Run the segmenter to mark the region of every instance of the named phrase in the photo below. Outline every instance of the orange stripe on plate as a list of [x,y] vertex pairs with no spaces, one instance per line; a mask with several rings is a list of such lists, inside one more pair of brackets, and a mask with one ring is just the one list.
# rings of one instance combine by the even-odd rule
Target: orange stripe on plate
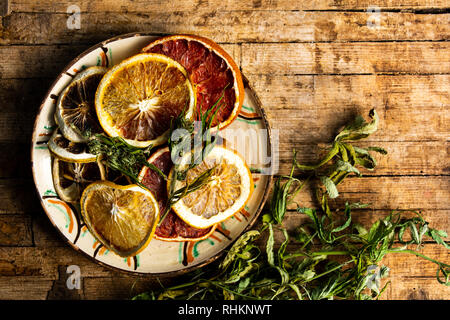
[[244,209],[243,209],[239,212],[242,213],[244,216],[249,217],[250,217],[250,213]]
[[210,238],[214,238],[213,239],[218,241],[219,242],[223,241],[222,240],[214,235],[212,234],[211,233]]
[[259,117],[259,114],[255,113],[248,113],[244,111],[241,110],[239,114],[240,114],[246,117]]
[[188,243],[187,254],[187,262],[190,263],[194,261],[193,250],[195,243],[196,242],[190,242]]
[[104,254],[105,250],[106,252],[106,247],[103,246],[102,249],[101,247],[98,253],[100,255]]
[[72,233],[74,222],[73,223],[72,211],[68,205],[64,202],[60,200],[50,199],[48,199],[48,202],[55,204],[61,204],[66,210],[70,219],[69,228],[69,233]]

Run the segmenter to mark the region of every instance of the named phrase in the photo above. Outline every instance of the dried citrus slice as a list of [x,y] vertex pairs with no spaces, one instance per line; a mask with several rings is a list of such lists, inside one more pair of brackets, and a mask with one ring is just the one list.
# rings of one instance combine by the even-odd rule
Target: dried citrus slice
[[57,101],[55,116],[55,120],[59,127],[61,132],[65,138],[73,142],[86,142],[91,134],[98,133],[102,131],[97,119],[94,103],[95,95],[99,82],[107,70],[105,67],[90,67],[78,73],[65,89],[61,93]]
[[82,143],[78,143],[72,142],[64,137],[57,128],[48,142],[48,147],[52,154],[59,159],[70,162],[76,162],[81,163],[92,162],[96,161],[96,155],[87,152],[87,145]]
[[151,144],[155,146],[164,143],[167,139],[171,120],[176,117],[184,110],[187,117],[192,118],[195,101],[194,90],[185,69],[177,62],[163,55],[157,54],[138,54],[121,62],[108,71],[101,81],[96,93],[95,106],[100,123],[106,133],[111,136],[119,136],[123,138],[130,144],[137,147],[145,147]]
[[97,162],[83,163],[66,162],[54,157],[53,161],[52,172],[54,186],[57,193],[61,200],[68,202],[77,203],[80,199],[82,192],[86,186],[95,181],[100,180],[101,176],[101,172]]
[[92,234],[106,247],[120,256],[127,257],[136,255],[147,246],[151,239],[158,221],[159,213],[158,205],[152,193],[136,185],[120,186],[108,181],[95,182],[86,187],[80,200],[82,216]]
[[[202,163],[187,172],[186,180],[175,182],[175,191],[194,181],[198,176],[207,170],[214,167],[213,173],[208,183],[201,188],[187,195],[174,204],[172,208],[180,218],[190,225],[196,228],[207,228],[232,216],[241,210],[249,200],[253,190],[253,182],[251,173],[243,158],[234,151],[221,146],[215,146],[209,153]],[[191,154],[186,154],[180,161],[180,170],[187,168],[191,158]],[[171,172],[170,179],[173,178]]]
[[244,87],[241,74],[239,68],[230,55],[212,40],[202,37],[191,35],[173,35],[160,38],[152,42],[143,49],[143,52],[152,52],[164,54],[179,62],[186,69],[190,76],[191,81],[196,89],[197,99],[196,115],[207,110],[211,107],[223,96],[218,105],[220,107],[212,124],[213,127],[218,126],[219,129],[225,128],[236,118],[242,106],[244,98]]
[[[166,217],[156,229],[154,238],[164,241],[199,241],[207,238],[214,232],[216,225],[210,227],[205,229],[198,229],[190,226],[181,220],[171,209]],[[139,179],[154,195],[158,202],[160,213],[164,212],[166,208],[167,194],[167,190],[166,181],[154,171],[145,166],[139,175]],[[158,150],[147,160],[161,170],[165,175],[169,174],[173,164],[171,160],[170,152],[168,147],[167,147]]]

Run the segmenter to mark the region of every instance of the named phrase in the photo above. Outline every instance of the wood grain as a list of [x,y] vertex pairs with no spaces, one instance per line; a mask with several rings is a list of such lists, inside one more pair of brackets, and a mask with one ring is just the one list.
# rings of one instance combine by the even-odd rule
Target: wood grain
[[[449,42],[394,42],[368,42],[346,43],[278,43],[271,44],[257,43],[242,43],[242,71],[247,74],[274,74],[278,75],[295,74],[353,74],[396,73],[426,74],[433,73],[441,74],[450,72],[450,58],[446,53],[450,47]],[[414,65],[410,61],[415,61]]]
[[[373,209],[414,209],[450,209],[450,204],[448,200],[450,181],[447,176],[424,177],[420,176],[378,176],[359,178],[350,176],[342,183],[338,185],[340,196],[332,201],[330,205],[335,208],[343,208],[347,200],[350,203],[354,202],[367,203],[371,203]],[[316,205],[314,198],[309,194],[303,191],[293,200],[303,206],[310,207]]]
[[[46,216],[37,197],[29,166],[31,132],[38,107],[54,79],[69,62],[89,47],[110,37],[129,32],[176,33],[194,33],[209,37],[220,43],[234,58],[260,98],[273,129],[279,132],[280,175],[289,172],[293,147],[297,149],[299,162],[311,163],[318,159],[337,131],[357,114],[365,115],[374,107],[380,115],[379,131],[358,146],[378,145],[388,150],[388,156],[376,156],[378,165],[375,171],[363,171],[363,178],[350,177],[339,187],[340,197],[331,203],[332,208],[342,207],[346,201],[372,203],[370,209],[354,210],[353,220],[367,226],[396,209],[419,209],[432,228],[448,230],[450,216],[449,115],[450,60],[449,56],[450,20],[448,1],[437,0],[287,1],[180,0],[175,3],[160,0],[110,1],[55,1],[11,0],[0,11],[0,148],[6,152],[0,152],[0,299],[125,299],[159,285],[152,277],[133,277],[102,267],[66,244]],[[389,255],[382,262],[391,268],[388,287],[382,299],[447,299],[450,295],[449,288],[438,284],[435,278],[435,265],[411,255]],[[82,273],[81,290],[68,290],[65,286],[67,265],[79,265]],[[67,8],[74,3],[81,9],[81,29],[67,29]],[[420,253],[448,262],[448,251],[427,241]],[[291,206],[284,221],[290,233],[306,219]],[[294,200],[303,206],[317,206],[307,189]],[[371,8],[380,8],[379,20],[370,12]],[[175,283],[178,278],[166,278],[163,283]],[[283,235],[276,233],[276,239],[281,241]]]
[[[151,1],[136,0],[130,5],[129,1],[124,0],[112,1],[100,1],[78,0],[77,4],[80,8],[82,12],[102,12],[106,11],[115,12],[140,12],[157,11],[161,12],[170,11],[220,10],[267,10],[271,11],[280,10],[366,10],[370,6],[375,6],[387,9],[422,9],[426,8],[430,9],[447,8],[449,4],[443,0],[429,0],[425,1],[415,0],[409,0],[405,1],[397,0],[350,0],[338,1],[316,0],[294,1],[284,0],[272,1],[268,0],[241,2],[237,3],[231,0],[208,0],[204,1],[198,0],[193,1],[183,0],[177,1],[176,5],[167,2],[163,0],[149,0]],[[11,11],[18,12],[56,12],[65,13],[67,8],[74,3],[69,0],[63,0],[56,3],[49,0],[40,1],[26,0],[10,0]]]
[[419,108],[437,108],[442,107],[446,108],[450,106],[450,96],[448,89],[450,82],[450,76],[446,74],[418,75],[384,75],[380,74],[362,75],[287,75],[265,74],[246,74],[252,85],[257,92],[263,106],[272,110],[285,109],[318,109],[330,107],[370,106],[376,108],[402,109],[407,110]]
[[[15,46],[0,46],[0,59],[9,63],[0,65],[0,77],[3,79],[26,79],[28,80],[37,78],[54,79],[61,73],[66,65],[87,49],[96,43],[89,45],[57,45]],[[237,63],[240,63],[240,51],[236,45],[231,44],[223,44],[223,48],[232,56]],[[41,101],[36,101],[39,105]]]
[[[133,13],[127,12],[105,12],[87,12],[80,15],[80,29],[67,29],[68,13],[12,13],[2,20],[3,28],[0,43],[9,44],[38,44],[95,43],[119,34],[132,32],[175,33],[186,33],[201,34],[221,42],[276,42],[379,41],[394,40],[398,41],[425,40],[448,40],[450,36],[450,26],[447,14],[419,15],[401,12],[381,12],[375,26],[371,13],[364,12],[327,12],[281,11],[254,11],[250,10],[230,11],[206,11],[202,12],[185,10],[175,12],[154,10]],[[261,24],[255,24],[254,21],[265,21]]]

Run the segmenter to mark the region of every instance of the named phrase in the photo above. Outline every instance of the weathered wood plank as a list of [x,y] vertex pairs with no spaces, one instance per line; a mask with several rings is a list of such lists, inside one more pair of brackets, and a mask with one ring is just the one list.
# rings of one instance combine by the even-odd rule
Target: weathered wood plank
[[65,240],[58,231],[53,225],[50,221],[44,210],[36,210],[40,212],[34,214],[32,222],[33,237],[34,245],[37,247],[67,247],[68,245]]
[[[384,294],[379,298],[382,300],[446,300],[450,293],[449,287],[438,283],[436,279],[416,277],[390,277],[391,282]],[[413,269],[410,264],[407,267]],[[383,284],[387,282],[384,280]]]
[[54,282],[50,280],[29,278],[20,279],[0,276],[0,287],[2,288],[0,291],[0,300],[46,300],[48,291],[52,288],[53,283]]
[[29,215],[0,215],[0,246],[33,246],[33,236],[31,218]]
[[[361,142],[356,145],[362,147],[366,147],[375,145],[384,147],[388,151],[388,155],[380,155],[374,154],[377,161],[377,168],[373,171],[362,170],[363,175],[450,175],[450,168],[448,164],[448,159],[450,155],[450,142],[433,141],[435,142],[375,142],[371,143],[367,142]],[[294,147],[298,151],[297,158],[300,163],[307,164],[317,162],[324,150],[316,145],[302,144],[304,143],[293,144],[288,137],[282,136],[279,148],[279,169],[278,174],[289,174],[292,164],[292,159],[293,155],[292,150]]]
[[[27,79],[27,81],[32,81],[31,79],[37,78],[54,79],[63,71],[64,67],[85,50],[96,43],[89,45],[52,45],[48,46],[44,45],[32,46],[0,46],[0,61],[8,61],[8,64],[0,64],[0,78],[5,79]],[[239,45],[233,44],[222,44],[223,49],[227,51],[232,56],[236,63],[240,64],[240,50]],[[35,102],[40,105],[40,100]],[[48,79],[44,81],[48,84]]]
[[[387,210],[404,209],[422,210],[429,209],[450,209],[450,205],[448,201],[450,186],[450,179],[446,176],[418,177],[420,176],[384,177],[367,177],[359,178],[350,176],[338,186],[340,196],[330,201],[331,208],[343,208],[346,202],[372,203],[372,209],[383,209]],[[316,207],[314,196],[308,192],[301,192],[294,200],[302,206],[311,207]],[[295,209],[295,205],[290,208]]]
[[416,74],[425,73],[450,73],[450,59],[447,53],[450,47],[449,42],[361,42],[356,43],[277,43],[273,44],[251,43],[242,43],[242,54],[241,69],[246,74],[274,74],[278,75],[301,74],[335,74],[412,73]]
[[[310,43],[254,44],[250,43],[242,44],[242,58],[241,65],[244,74],[266,74],[281,75],[304,74],[340,74],[383,73],[444,74],[450,71],[450,59],[447,54],[450,46],[448,42],[365,42],[363,43]],[[6,61],[10,63],[0,65],[0,77],[5,78],[53,78],[62,70],[64,66],[84,50],[88,46],[82,45],[41,46],[0,46],[0,57],[2,61]],[[224,49],[236,58],[239,50],[233,50],[234,44],[224,45]]]
[[22,178],[30,179],[32,175],[31,176],[30,161],[30,143],[11,142],[6,144],[0,143],[0,150],[7,150],[7,152],[0,152],[0,179],[10,178],[19,179],[24,179]]
[[266,74],[262,75],[245,73],[247,77],[261,100],[262,105],[272,110],[281,109],[302,109],[309,108],[314,109],[321,108],[347,106],[371,106],[375,108],[399,108],[400,109],[450,107],[450,96],[448,89],[450,82],[450,75],[359,75],[316,75],[312,76],[306,75],[280,75]]
[[3,29],[0,39],[1,44],[45,44],[78,43],[95,43],[120,34],[132,32],[152,32],[156,34],[173,33],[191,33],[206,36],[220,42],[291,42],[334,41],[445,40],[450,38],[449,16],[445,14],[424,15],[399,12],[381,12],[375,26],[372,20],[372,14],[364,12],[315,12],[293,11],[206,11],[199,13],[198,11],[164,12],[151,11],[137,13],[87,12],[80,15],[80,29],[67,28],[67,22],[70,16],[65,13],[13,13],[2,19]]
[[39,78],[35,79],[0,79],[0,109],[2,113],[20,112],[29,114],[36,113],[39,108],[41,101],[44,97],[54,79],[52,78]]
[[[309,144],[314,143],[322,143],[331,141],[341,127],[349,123],[357,114],[367,117],[369,110],[373,107],[369,106],[356,106],[344,107],[337,106],[324,109],[303,109],[299,108],[295,110],[274,110],[266,109],[270,124],[272,128],[279,130],[280,136],[286,138],[293,147],[303,143]],[[378,131],[371,136],[369,141],[391,142],[410,141],[422,142],[423,141],[440,141],[445,142],[448,138],[448,124],[450,120],[450,114],[445,111],[447,107],[437,107],[435,108],[415,108],[407,110],[395,109],[377,109],[380,120]]]
[[8,276],[17,279],[33,278],[43,280],[56,280],[60,277],[58,268],[62,266],[66,268],[71,265],[75,265],[80,266],[81,277],[90,277],[94,276],[98,277],[113,276],[118,272],[103,267],[72,248],[68,245],[64,247],[49,247],[45,248],[39,247],[0,247],[0,277]]
[[[116,300],[130,299],[134,296],[143,292],[146,292],[150,289],[156,289],[161,287],[159,281],[155,278],[143,276],[144,277],[122,277],[117,276],[113,277],[105,277],[101,278],[97,277],[82,278],[84,295],[89,297],[89,299],[98,300],[109,300],[111,299]],[[161,278],[160,281],[165,286],[176,285],[176,278],[168,279]]]
[[42,209],[39,202],[34,184],[32,180],[24,179],[6,179],[4,180],[0,180],[0,214],[11,214],[32,213]]
[[[88,45],[68,45],[64,46],[0,46],[0,61],[8,61],[8,64],[0,64],[0,77],[4,79],[9,78],[23,79],[30,78],[50,78],[54,79],[62,70],[67,64],[89,47]],[[40,101],[35,102],[39,104]]]
[[[374,6],[386,9],[401,9],[440,8],[448,8],[448,3],[444,0],[430,0],[426,1],[410,0],[405,1],[395,0],[362,0],[328,1],[324,0],[316,1],[311,0],[299,1],[280,0],[276,1],[265,0],[259,1],[249,1],[237,3],[231,0],[212,0],[202,1],[198,0],[194,1],[182,0],[175,3],[169,2],[162,0],[149,0],[151,1],[136,0],[131,3],[125,0],[112,1],[100,1],[78,0],[76,3],[82,12],[147,12],[152,11],[161,12],[172,11],[231,10],[336,10],[367,10],[368,7]],[[11,11],[16,12],[58,12],[65,13],[68,7],[73,4],[73,1],[67,0],[59,1],[55,3],[49,0],[42,1],[24,0],[10,0]]]

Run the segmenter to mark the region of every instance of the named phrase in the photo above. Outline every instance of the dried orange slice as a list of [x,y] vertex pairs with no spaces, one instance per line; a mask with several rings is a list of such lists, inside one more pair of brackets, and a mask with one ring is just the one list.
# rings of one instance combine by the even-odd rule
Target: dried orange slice
[[144,54],[135,55],[123,61],[109,70],[102,79],[96,92],[95,107],[100,124],[106,133],[111,136],[118,136],[124,138],[127,143],[136,147],[143,147],[160,145],[167,140],[171,120],[176,117],[184,110],[187,117],[191,118],[195,104],[195,93],[185,69],[177,62],[166,56],[158,54]]
[[[175,181],[175,191],[194,181],[198,176],[207,170],[215,167],[212,175],[208,183],[201,188],[187,195],[174,204],[172,208],[181,219],[191,226],[202,229],[207,228],[213,225],[229,218],[240,211],[247,203],[253,191],[253,181],[251,173],[243,158],[234,151],[221,146],[215,146],[208,154],[202,163],[191,169],[187,173],[185,181]],[[186,169],[191,159],[191,155],[187,154],[180,159],[180,170]],[[173,169],[168,179],[173,179]]]
[[198,117],[200,112],[204,112],[210,108],[220,99],[219,108],[211,127],[217,127],[222,129],[229,125],[238,115],[243,103],[245,93],[241,74],[239,68],[230,55],[215,42],[207,38],[191,35],[171,35],[156,40],[152,42],[143,49],[143,52],[151,52],[163,54],[179,62],[186,69],[190,76],[191,81],[196,89],[197,98],[196,117]]
[[65,89],[60,94],[57,101],[55,115],[55,120],[63,136],[70,141],[78,143],[82,142],[86,142],[91,134],[98,133],[102,131],[97,119],[94,103],[95,94],[100,81],[107,70],[105,67],[94,66],[86,69],[78,73]]
[[[155,231],[154,238],[163,241],[174,241],[178,242],[183,241],[199,241],[207,238],[214,232],[216,225],[210,227],[205,229],[198,229],[190,226],[182,220],[171,210]],[[154,171],[145,166],[139,175],[139,179],[155,196],[158,202],[160,211],[161,213],[165,211],[167,198],[167,192],[166,181]],[[158,149],[147,161],[151,163],[161,170],[164,174],[168,175],[173,165],[170,154],[169,147]]]
[[92,234],[105,246],[120,256],[127,257],[136,255],[146,247],[152,238],[158,221],[159,215],[158,205],[152,193],[136,185],[120,186],[108,181],[101,181],[93,183],[86,187],[80,200],[82,216]]

